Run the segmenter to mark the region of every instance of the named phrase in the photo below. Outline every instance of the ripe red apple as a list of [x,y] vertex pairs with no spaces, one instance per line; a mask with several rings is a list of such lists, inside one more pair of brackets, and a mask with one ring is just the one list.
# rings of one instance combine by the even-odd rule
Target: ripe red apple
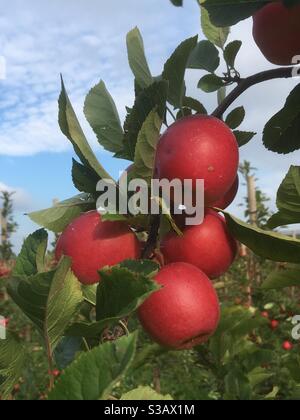
[[291,65],[294,56],[300,55],[300,5],[296,5],[288,8],[280,1],[270,3],[258,11],[253,17],[253,36],[256,43],[267,60],[276,65]]
[[226,194],[221,198],[211,205],[214,207],[224,210],[232,203],[236,196],[238,191],[239,185],[239,179],[238,174],[233,184]]
[[273,330],[276,330],[279,326],[279,322],[276,320],[271,320],[270,324],[270,328]]
[[156,281],[163,287],[158,291],[153,293],[141,306],[138,311],[139,318],[143,327],[155,341],[166,347],[176,349],[189,349],[207,341],[217,328],[220,316],[220,311],[218,298],[212,284],[206,275],[196,267],[185,263],[175,263],[164,266],[156,276]]
[[292,342],[291,344],[289,341],[285,341],[284,343],[283,341],[282,348],[283,350],[288,351],[292,350],[293,348]]
[[137,259],[140,255],[140,245],[136,237],[127,225],[122,222],[103,222],[97,211],[92,211],[82,215],[73,221],[66,229],[59,238],[56,249],[56,259],[59,260],[63,254],[72,258],[72,268],[74,273],[82,284],[93,284],[99,282],[100,278],[98,271],[105,266],[113,266],[127,259]]
[[178,179],[182,181],[190,179],[193,181],[193,188],[196,188],[196,179],[203,179],[205,192],[205,205],[209,206],[225,195],[234,182],[237,174],[239,155],[239,150],[235,137],[229,127],[220,120],[212,116],[200,115],[196,115],[183,118],[171,125],[161,137],[157,148],[156,159],[156,172],[159,179],[164,179],[171,180]]
[[199,225],[191,226],[186,226],[183,230],[183,236],[179,236],[174,232],[169,233],[163,240],[161,244],[161,250],[166,263],[179,262],[186,262],[194,265],[204,272],[211,279],[219,277],[227,271],[233,262],[237,253],[237,242],[230,234],[227,229],[225,219],[216,212],[212,210],[207,210],[203,223]]
[[268,319],[269,317],[269,313],[267,311],[263,311],[262,313],[261,311],[261,316],[264,318]]

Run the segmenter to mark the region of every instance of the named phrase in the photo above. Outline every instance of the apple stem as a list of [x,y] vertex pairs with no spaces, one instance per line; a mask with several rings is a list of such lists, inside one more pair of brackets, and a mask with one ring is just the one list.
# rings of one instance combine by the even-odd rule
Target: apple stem
[[257,84],[267,81],[280,78],[292,78],[294,75],[294,71],[299,68],[295,66],[293,67],[283,67],[266,71],[261,72],[244,79],[239,79],[238,84],[227,96],[224,100],[215,110],[211,115],[221,119],[222,119],[224,113],[241,94],[251,87]]

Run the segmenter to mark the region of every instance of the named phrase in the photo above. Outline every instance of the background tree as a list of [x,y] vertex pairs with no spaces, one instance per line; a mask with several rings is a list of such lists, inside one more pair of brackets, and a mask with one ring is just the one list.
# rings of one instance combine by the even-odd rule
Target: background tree
[[10,261],[14,256],[13,250],[13,246],[11,242],[11,235],[16,232],[18,226],[14,219],[13,208],[13,201],[12,199],[14,192],[3,191],[1,194],[2,207],[1,212],[1,237],[0,254],[0,258],[5,261]]
[[239,171],[242,175],[248,187],[249,186],[249,179],[252,177],[253,183],[250,182],[250,189],[254,187],[255,201],[255,214],[251,214],[250,204],[251,192],[248,188],[248,193],[243,204],[240,205],[245,207],[244,215],[248,223],[255,222],[256,226],[263,227],[267,222],[273,213],[271,211],[267,204],[271,199],[256,185],[257,179],[256,174],[256,168],[252,167],[250,162],[244,161],[240,166]]

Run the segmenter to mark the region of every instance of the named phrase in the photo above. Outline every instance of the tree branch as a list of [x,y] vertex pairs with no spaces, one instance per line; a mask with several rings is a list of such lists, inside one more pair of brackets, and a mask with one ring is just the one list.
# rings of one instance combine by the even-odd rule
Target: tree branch
[[160,215],[154,215],[152,218],[149,235],[148,239],[143,252],[142,255],[142,259],[146,259],[150,257],[155,249],[156,248],[158,235],[160,224]]
[[214,116],[221,119],[224,113],[241,94],[251,87],[257,84],[267,81],[280,78],[293,78],[293,70],[297,69],[297,67],[283,67],[277,69],[265,71],[254,75],[244,79],[240,79],[237,86],[231,91],[225,99],[215,110],[212,114]]

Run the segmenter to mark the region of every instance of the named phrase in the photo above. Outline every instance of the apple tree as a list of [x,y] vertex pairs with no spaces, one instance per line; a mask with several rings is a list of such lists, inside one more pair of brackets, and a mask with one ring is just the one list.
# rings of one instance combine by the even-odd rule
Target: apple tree
[[[134,76],[135,101],[128,106],[125,122],[121,123],[115,102],[102,80],[89,91],[85,100],[84,115],[91,126],[100,145],[117,159],[129,161],[131,166],[127,170],[129,177],[143,179],[149,186],[154,178],[205,180],[205,215],[203,225],[188,226],[169,211],[160,196],[146,198],[156,201],[161,211],[156,215],[124,214],[119,211],[119,203],[110,203],[112,211],[99,215],[96,210],[99,193],[96,188],[100,179],[119,189],[119,181],[113,179],[95,156],[76,115],[62,78],[59,102],[59,124],[62,132],[72,144],[77,158],[73,160],[72,180],[79,193],[47,209],[32,213],[28,216],[42,228],[26,238],[7,286],[9,295],[39,332],[44,345],[49,371],[48,398],[64,400],[133,399],[168,399],[172,397],[155,394],[151,388],[138,388],[123,396],[114,394],[115,387],[150,359],[165,354],[171,349],[195,348],[201,363],[215,375],[222,398],[247,399],[275,399],[277,394],[276,378],[266,369],[273,352],[260,346],[259,331],[268,321],[252,308],[228,307],[223,302],[220,308],[212,278],[218,277],[230,268],[236,253],[236,242],[243,244],[255,254],[266,260],[281,263],[280,269],[269,273],[262,287],[269,289],[299,286],[300,266],[300,240],[279,233],[276,228],[300,222],[300,167],[291,166],[277,193],[277,211],[263,227],[247,223],[225,210],[237,193],[238,150],[251,141],[256,132],[240,129],[246,115],[245,107],[234,107],[235,101],[254,85],[276,79],[297,77],[300,51],[300,1],[241,1],[208,0],[200,2],[202,31],[206,38],[200,39],[197,35],[182,42],[167,59],[159,75],[154,75],[149,67],[141,33],[137,27],[127,34],[128,62]],[[287,154],[300,149],[300,83],[287,96],[286,102],[265,125],[262,141],[265,147],[274,153]],[[254,19],[254,39],[268,60],[281,66],[252,75],[241,75],[236,66],[236,58],[243,45],[238,39],[228,43],[229,28],[252,15]],[[0,340],[0,392],[3,399],[8,398],[29,357],[25,344],[10,331],[7,340]],[[205,71],[197,86],[203,93],[203,101],[187,96],[185,73],[189,69]],[[46,261],[48,231],[61,235],[57,245],[55,262],[50,268]],[[151,345],[140,346],[138,318],[154,341]],[[219,105],[211,112],[205,108],[205,95],[216,92]],[[183,6],[184,0],[170,0],[177,7]],[[271,390],[262,385],[273,377]],[[300,382],[296,372],[294,368],[295,384]],[[278,32],[278,18],[282,24],[282,31]],[[56,368],[63,372],[56,380]],[[298,364],[294,355],[293,366]]]

